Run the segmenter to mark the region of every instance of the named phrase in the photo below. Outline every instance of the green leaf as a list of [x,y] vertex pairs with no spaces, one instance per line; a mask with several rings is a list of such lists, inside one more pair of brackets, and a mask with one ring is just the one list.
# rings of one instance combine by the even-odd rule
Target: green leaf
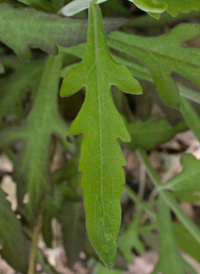
[[140,121],[133,122],[128,124],[127,127],[130,134],[133,140],[129,143],[129,147],[133,150],[134,150],[138,147],[142,147],[143,149],[150,150],[154,150],[157,146],[166,142],[170,140],[176,134],[182,131],[188,130],[187,129],[187,125],[183,122],[179,122],[175,127],[171,126],[167,120],[168,119],[164,119],[154,120],[151,118],[144,122]]
[[57,11],[57,9],[51,4],[46,0],[18,0],[18,2],[22,3],[29,6],[39,10],[43,10],[49,12],[56,13]]
[[101,13],[98,5],[91,3],[89,11],[89,18],[88,41],[86,53],[84,59],[78,67],[72,69],[64,81],[61,90],[61,96],[69,96],[79,91],[82,87],[86,86],[86,97],[83,106],[75,120],[70,127],[70,133],[75,134],[84,133],[79,169],[83,173],[81,179],[81,183],[84,193],[84,198],[87,221],[87,230],[92,244],[97,253],[106,266],[110,268],[114,266],[116,254],[116,245],[115,241],[119,231],[121,215],[120,201],[120,197],[122,193],[122,185],[125,180],[122,165],[126,164],[117,139],[118,138],[126,142],[130,141],[130,136],[114,104],[111,94],[110,86],[115,85],[126,92],[131,93],[141,94],[142,90],[139,84],[131,75],[126,67],[115,62],[112,58],[108,50],[103,27]]
[[118,249],[122,256],[126,259],[127,263],[131,264],[132,262],[132,249],[134,248],[140,253],[146,252],[143,244],[139,238],[139,231],[142,214],[142,211],[139,211],[136,215],[131,223],[128,227],[124,234],[118,237],[117,241],[118,245]]
[[182,224],[173,222],[173,229],[175,238],[178,246],[183,252],[187,253],[199,262],[200,262],[200,255],[199,248],[199,244],[192,236],[188,231]]
[[23,207],[22,199],[25,193],[28,192],[30,196],[28,206],[32,214],[35,213],[36,208],[45,193],[51,193],[52,185],[52,177],[50,173],[50,149],[52,137],[53,135],[57,137],[68,151],[73,151],[73,144],[66,139],[68,135],[68,129],[64,121],[59,114],[57,98],[58,94],[59,74],[62,63],[62,54],[55,57],[49,56],[40,82],[39,89],[35,98],[33,106],[26,120],[19,126],[8,127],[0,132],[0,147],[3,148],[23,139],[21,150],[17,157],[16,164],[14,167],[14,179],[18,186],[18,203]]
[[[193,204],[199,202],[200,198],[200,197],[199,193],[194,191],[193,189],[190,189],[186,188],[188,189],[178,190],[173,191],[172,196],[173,194],[174,198],[180,202],[181,201]],[[167,183],[166,186],[167,188]]]
[[170,211],[168,206],[161,196],[159,198],[159,222],[160,244],[160,257],[157,265],[152,274],[160,274],[158,273],[166,274],[170,274],[174,273],[179,274],[183,274],[188,273],[193,274],[197,273],[192,269],[192,267],[185,262],[178,251],[173,232],[172,222],[171,220]]
[[[14,8],[10,5],[6,4],[0,4],[0,41],[12,49],[19,56],[24,59],[31,59],[31,54],[30,45],[35,46],[50,54],[55,55],[58,53],[57,44],[66,47],[72,46],[86,41],[87,25],[87,20],[65,18],[52,14],[46,14],[46,13],[27,8]],[[105,27],[107,32],[113,31],[126,22],[126,19],[121,18],[113,19],[105,19]]]
[[2,248],[0,252],[1,255],[13,268],[19,272],[24,274],[27,273],[27,260],[28,262],[27,252],[25,244],[25,240],[22,231],[22,227],[20,222],[12,211],[9,203],[6,199],[6,196],[0,187],[0,218],[1,222],[0,229],[0,240],[2,247]]
[[109,35],[108,42],[109,46],[115,49],[132,56],[142,61],[150,70],[154,81],[161,97],[166,103],[173,107],[179,107],[180,103],[180,98],[177,87],[171,75],[174,71],[189,79],[198,86],[200,86],[200,80],[199,76],[200,72],[200,49],[194,48],[180,47],[183,42],[190,40],[200,35],[200,26],[196,24],[182,24],[172,30],[170,33],[156,37],[140,37],[135,35],[119,32],[115,32]]
[[39,60],[35,60],[29,63],[21,62],[17,57],[13,56],[7,56],[0,59],[6,68],[14,70],[10,76],[1,77],[0,82],[0,98],[1,96],[0,105],[0,128],[1,128],[7,125],[19,122],[21,119],[23,111],[22,110],[22,103],[23,97],[27,94],[31,93],[31,101],[32,101],[36,92],[38,88],[40,77],[41,79],[41,74],[44,67],[44,59]]
[[181,163],[183,166],[183,171],[179,174],[175,176],[164,185],[164,188],[171,190],[177,191],[180,190],[187,190],[200,191],[200,161],[196,159],[193,155],[189,154],[185,155],[181,158]]
[[162,183],[158,175],[154,169],[153,168],[146,154],[143,150],[144,149],[139,148],[138,151],[139,155],[141,159],[145,165],[148,174],[152,182],[156,188],[159,192],[160,196],[162,196],[162,198],[166,203],[173,211],[188,230],[196,240],[199,244],[200,242],[200,231],[198,227],[193,222],[180,208],[177,204],[172,195],[168,191],[164,190],[162,190]]
[[192,11],[192,10],[196,10],[196,11],[200,10],[200,1],[198,0],[173,0],[175,1],[167,0],[159,0],[160,3],[164,3],[167,4],[167,9],[168,13],[170,13],[173,17],[178,16],[179,12],[188,13]]

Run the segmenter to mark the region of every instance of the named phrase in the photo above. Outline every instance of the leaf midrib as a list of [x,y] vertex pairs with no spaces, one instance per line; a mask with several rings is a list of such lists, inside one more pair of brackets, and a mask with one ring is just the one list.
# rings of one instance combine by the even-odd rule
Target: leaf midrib
[[[99,61],[100,63],[99,56],[98,37],[98,23],[96,19],[95,9],[94,5],[93,7],[94,15],[93,13],[94,19],[94,28],[95,46],[95,60],[97,73],[96,78],[97,76],[97,86],[98,98],[99,116],[99,125],[100,131],[99,129],[100,145],[100,160],[101,184],[101,199],[103,211],[103,216],[102,220],[103,224],[104,236],[106,235],[105,231],[105,227],[104,220],[105,215],[104,196],[102,191],[103,187],[102,176],[103,178],[102,169],[103,160],[102,143],[102,126],[101,115],[102,111],[101,96],[100,77],[100,73]],[[108,250],[106,238],[105,241],[106,249]],[[110,253],[109,256],[110,258]]]

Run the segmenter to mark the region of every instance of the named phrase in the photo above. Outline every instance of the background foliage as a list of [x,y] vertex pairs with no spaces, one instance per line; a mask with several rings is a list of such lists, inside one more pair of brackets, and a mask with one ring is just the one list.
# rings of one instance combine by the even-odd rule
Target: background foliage
[[[43,250],[38,247],[39,236],[42,235],[42,241],[48,248],[52,248],[54,240],[53,223],[56,219],[61,226],[63,244],[67,258],[67,266],[72,269],[80,258],[80,253],[85,252],[84,263],[90,274],[123,273],[133,261],[133,254],[140,255],[150,249],[159,251],[159,260],[152,274],[197,273],[183,257],[182,251],[200,262],[200,234],[199,225],[180,208],[179,203],[183,201],[188,203],[199,211],[200,172],[198,159],[183,148],[180,161],[183,170],[165,182],[160,179],[161,172],[157,172],[150,161],[151,155],[156,151],[162,151],[162,145],[173,138],[176,134],[190,129],[200,142],[200,56],[199,43],[200,29],[199,20],[200,1],[136,0],[125,1],[109,0],[99,6],[91,2],[88,21],[88,11],[84,10],[71,18],[66,18],[58,11],[69,1],[59,0],[0,0],[0,147],[2,154],[9,158],[14,167],[11,176],[17,187],[17,208],[12,210],[5,191],[0,187],[0,241],[1,245],[0,254],[7,263],[19,273],[34,274],[37,262],[43,272],[48,274],[59,273],[48,261]],[[148,175],[144,183],[132,174],[131,179],[127,168],[123,171],[122,166],[126,164],[122,151],[126,156],[126,151],[137,154]],[[121,218],[120,197],[123,190],[124,203],[122,198],[122,221]],[[68,98],[59,98],[60,87],[62,96],[74,95]],[[158,113],[153,112],[155,106],[159,109]],[[152,244],[154,236],[158,245]],[[7,174],[2,173],[2,182]],[[84,136],[71,136],[83,133]],[[55,165],[57,158],[60,164]],[[124,191],[121,185],[125,182]],[[61,81],[65,77],[62,88]]]

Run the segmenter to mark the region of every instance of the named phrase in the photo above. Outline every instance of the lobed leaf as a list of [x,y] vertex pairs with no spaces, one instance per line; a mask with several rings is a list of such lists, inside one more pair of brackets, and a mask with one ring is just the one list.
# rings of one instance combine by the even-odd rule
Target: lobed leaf
[[[66,47],[72,46],[86,41],[87,25],[87,20],[79,19],[64,18],[57,15],[46,13],[29,8],[15,8],[7,4],[0,4],[0,41],[8,46],[19,56],[23,59],[31,59],[31,52],[30,47],[35,46],[48,53],[54,55],[58,54],[57,44]],[[105,21],[105,28],[107,33],[116,29],[128,20],[121,18],[114,19],[108,18]]]
[[120,32],[114,32],[109,35],[108,42],[110,47],[141,60],[150,70],[154,81],[161,97],[165,102],[171,106],[176,108],[180,106],[180,98],[177,86],[172,77],[172,72],[176,72],[189,79],[198,86],[200,86],[200,80],[199,76],[200,72],[200,50],[196,48],[181,47],[181,44],[200,35],[200,26],[196,24],[182,24],[172,30],[169,34],[165,34],[157,37],[141,37]]
[[0,229],[0,240],[2,247],[2,248],[0,252],[1,255],[13,268],[19,272],[24,274],[27,273],[27,262],[28,260],[27,256],[27,252],[25,244],[25,239],[22,232],[22,227],[20,222],[12,211],[9,203],[6,199],[6,195],[0,187],[0,218],[1,222]]
[[28,192],[30,196],[28,205],[31,213],[34,214],[36,209],[42,198],[46,193],[50,193],[52,188],[52,177],[50,173],[50,148],[52,136],[56,136],[67,150],[72,151],[74,146],[66,139],[68,135],[68,130],[66,125],[59,113],[57,100],[59,80],[59,74],[62,63],[62,54],[55,57],[50,56],[47,61],[33,106],[26,120],[21,125],[8,127],[0,132],[0,147],[4,148],[20,140],[22,141],[22,147],[20,152],[17,157],[16,164],[14,168],[14,179],[17,183],[18,187],[18,200],[19,206],[23,207],[22,201],[25,194]]
[[101,12],[97,4],[90,3],[89,14],[88,42],[84,60],[77,67],[72,69],[64,81],[61,90],[61,96],[69,96],[79,91],[82,87],[86,86],[86,97],[83,105],[78,115],[70,128],[70,133],[75,134],[84,133],[79,168],[83,173],[81,179],[81,184],[84,194],[84,199],[86,214],[87,230],[92,244],[97,253],[108,268],[114,267],[116,253],[116,245],[115,241],[119,231],[121,210],[120,205],[120,197],[122,193],[122,185],[125,180],[122,166],[125,162],[117,138],[119,138],[123,141],[130,141],[130,137],[128,132],[125,127],[123,120],[118,113],[113,101],[110,88],[111,85],[115,85],[126,92],[131,93],[141,94],[142,92],[140,85],[131,75],[126,67],[115,62],[112,58],[108,50],[102,22]]

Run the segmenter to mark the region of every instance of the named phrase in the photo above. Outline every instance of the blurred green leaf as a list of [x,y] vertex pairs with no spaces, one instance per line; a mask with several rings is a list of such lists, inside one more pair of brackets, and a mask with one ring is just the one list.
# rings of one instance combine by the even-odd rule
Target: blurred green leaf
[[64,121],[61,117],[58,108],[58,95],[59,75],[63,59],[62,54],[55,57],[49,56],[40,82],[39,89],[35,98],[33,107],[25,121],[23,121],[21,125],[8,127],[0,132],[0,147],[4,148],[20,140],[25,140],[21,143],[23,145],[16,161],[16,165],[14,167],[14,179],[18,187],[18,204],[23,207],[22,199],[27,192],[30,194],[28,206],[32,213],[34,213],[37,206],[45,193],[51,193],[52,187],[52,177],[50,173],[50,150],[52,138],[53,135],[57,137],[68,151],[73,151],[74,148],[71,137],[71,142],[67,140],[68,133],[68,129]]
[[25,243],[25,239],[22,232],[22,227],[20,222],[16,217],[14,213],[11,209],[10,204],[6,199],[6,196],[0,187],[0,223],[1,221],[0,230],[0,240],[2,247],[0,251],[1,256],[16,270],[21,273],[26,274],[27,272],[28,261],[28,257],[26,248]]
[[152,274],[170,274],[174,273],[179,274],[183,274],[187,273],[194,274],[196,273],[189,264],[188,265],[181,256],[178,250],[175,240],[173,232],[172,222],[171,219],[170,210],[168,206],[165,201],[164,201],[162,196],[160,196],[159,199],[159,224],[160,246],[160,257],[158,262]]
[[160,17],[160,14],[164,12],[166,10],[167,6],[165,3],[161,3],[157,0],[128,0],[133,3],[140,9],[144,11],[150,13],[148,14],[157,19],[161,18]]
[[184,119],[186,122],[188,126],[193,132],[198,140],[200,141],[200,119],[197,113],[188,101],[187,99],[183,98],[181,100],[181,105],[180,110],[182,114]]
[[82,190],[80,186],[80,182],[81,174],[78,169],[79,162],[81,150],[81,146],[82,136],[81,136],[77,138],[76,145],[76,153],[63,167],[59,169],[54,172],[54,181],[57,185],[64,181],[67,181],[67,185],[65,185],[65,192],[64,190],[62,191],[63,195],[66,200],[79,201],[82,199]]
[[151,17],[147,14],[133,18],[126,24],[126,26],[139,28],[146,29],[146,28],[151,26],[151,30],[157,28],[159,29],[165,27],[166,24],[176,24],[186,19],[191,18],[195,18],[199,16],[200,14],[200,12],[194,11],[192,13],[186,14],[181,13],[176,17],[175,18],[166,12],[162,14],[159,20],[154,20],[156,19]]
[[128,16],[130,13],[129,9],[123,5],[121,1],[113,0],[109,0],[105,2],[104,1],[101,5],[101,9],[104,17],[105,16],[118,16],[128,17]]
[[0,74],[2,74],[6,71],[5,70],[3,66],[1,62],[0,65]]
[[200,249],[199,244],[199,243],[195,241],[195,240],[185,227],[182,224],[173,222],[173,229],[175,238],[178,246],[183,252],[187,253],[199,262],[200,262],[200,254],[199,250]]
[[[0,4],[0,41],[12,49],[19,56],[24,59],[31,59],[31,54],[30,45],[35,46],[50,54],[55,55],[58,53],[57,44],[66,47],[72,46],[86,41],[87,37],[87,20],[64,18],[57,15],[46,13],[27,8],[14,8],[10,5],[4,4]],[[105,28],[107,33],[116,29],[128,20],[122,18],[110,19],[105,19]]]
[[200,160],[197,160],[194,156],[190,154],[185,154],[181,159],[181,163],[183,166],[183,171],[179,174],[175,176],[164,185],[164,188],[167,189],[175,191],[180,190],[187,190],[200,191]]
[[62,228],[63,242],[67,257],[67,261],[69,266],[72,267],[74,264],[79,258],[80,252],[83,251],[86,243],[87,235],[85,225],[84,210],[83,203],[81,202],[64,201],[61,210],[59,214],[58,219],[62,226]]
[[108,270],[106,267],[99,263],[99,265],[98,263],[94,271],[94,274],[122,274],[123,272],[122,270],[112,269],[113,270]]
[[122,256],[126,259],[127,263],[131,264],[132,262],[132,249],[134,248],[138,251],[136,252],[142,253],[146,251],[142,242],[139,238],[139,231],[142,214],[142,211],[139,211],[134,218],[131,223],[126,230],[124,234],[118,237],[117,241],[118,249]]
[[57,13],[57,9],[51,4],[46,0],[16,0],[19,2],[34,8],[39,10],[43,10],[47,12]]
[[[200,193],[196,191],[195,191],[191,188],[192,189],[185,188],[187,189],[176,190],[172,192],[172,194],[176,200],[180,202],[181,201],[193,204],[200,201]],[[166,184],[167,186],[167,183]]]
[[44,255],[41,250],[38,249],[38,251],[37,258],[40,265],[42,269],[45,274],[59,274],[50,264],[47,259]]
[[[80,147],[82,138],[80,136],[76,143],[76,153],[63,167],[56,170],[53,174],[53,180],[55,184],[54,188],[54,192],[53,196],[46,196],[44,206],[43,220],[43,224],[42,231],[44,240],[47,246],[51,248],[52,240],[52,233],[51,224],[52,218],[60,218],[60,221],[64,223],[67,227],[68,233],[71,225],[71,220],[68,225],[65,219],[65,213],[66,215],[67,221],[71,216],[67,208],[66,213],[63,207],[66,208],[66,203],[69,204],[69,208],[76,212],[80,209],[79,206],[82,200],[82,191],[80,187],[80,174],[78,170],[78,167],[80,155]],[[66,234],[64,244],[70,265],[74,264],[73,258],[77,258],[73,252],[76,248],[72,245],[73,247],[67,247],[68,236]],[[70,256],[70,248],[72,248],[72,253]],[[66,231],[63,231],[64,236],[65,235]],[[76,232],[71,231],[71,234]],[[73,204],[69,201],[74,202]],[[82,221],[81,224],[82,227]]]
[[53,194],[52,196],[48,195],[45,198],[45,199],[43,211],[42,233],[44,241],[48,248],[52,248],[52,241],[53,237],[52,228],[52,219],[57,217],[61,209],[63,202],[63,188],[66,188],[66,186],[62,185],[55,185],[54,188]]
[[32,101],[38,88],[40,77],[41,79],[41,74],[44,67],[44,59],[38,60],[34,60],[29,63],[21,62],[17,57],[13,56],[5,56],[0,59],[6,68],[13,70],[11,74],[0,79],[0,98],[1,96],[0,105],[0,128],[5,127],[6,125],[18,123],[21,119],[23,114],[22,106],[25,95],[29,95]]
[[154,150],[157,146],[166,142],[170,140],[176,134],[182,131],[184,131],[188,129],[186,124],[183,122],[179,122],[177,126],[171,126],[167,120],[168,119],[164,119],[154,120],[151,118],[144,122],[140,121],[133,122],[126,125],[130,134],[132,138],[131,142],[128,144],[131,149],[134,150],[138,147],[141,147],[147,150]]
[[157,173],[152,166],[144,150],[140,148],[138,148],[138,154],[142,161],[145,165],[147,172],[153,184],[159,192],[159,194],[165,202],[173,211],[179,219],[181,221],[198,243],[200,243],[200,231],[197,225],[182,211],[173,197],[168,191],[161,189],[163,188],[162,183]]
[[176,72],[189,79],[198,86],[200,86],[200,80],[199,76],[200,72],[200,49],[194,48],[180,47],[183,42],[190,40],[200,35],[200,26],[197,24],[182,24],[172,30],[170,33],[156,37],[140,37],[135,35],[118,32],[114,32],[108,36],[108,43],[110,47],[136,58],[142,61],[150,70],[154,81],[161,97],[165,102],[171,106],[176,108],[180,106],[180,98],[177,86],[171,76],[172,72]]

